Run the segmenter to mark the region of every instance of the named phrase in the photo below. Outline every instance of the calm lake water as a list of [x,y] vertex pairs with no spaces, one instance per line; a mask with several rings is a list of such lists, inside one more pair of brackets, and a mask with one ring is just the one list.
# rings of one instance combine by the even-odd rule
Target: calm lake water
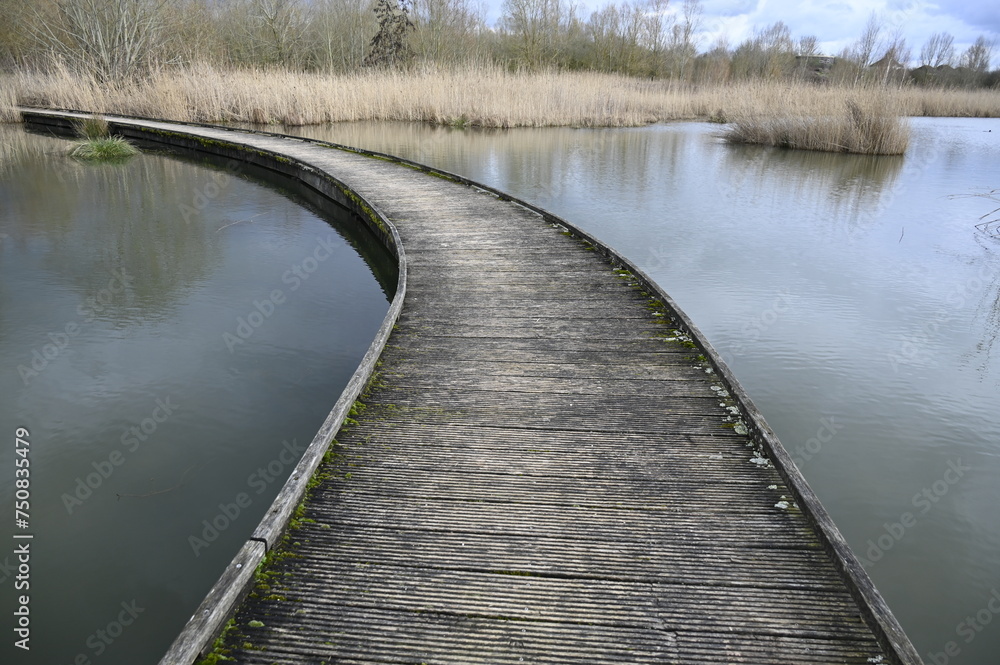
[[1000,366],[994,348],[1000,325],[1000,241],[977,232],[973,225],[1000,204],[968,195],[1000,187],[1000,120],[915,119],[912,144],[905,157],[867,157],[730,146],[717,139],[718,127],[691,122],[632,129],[530,129],[494,132],[365,123],[295,130],[300,134],[388,152],[461,173],[537,203],[588,230],[633,259],[678,301],[729,363],[799,465],[927,662],[996,665],[1000,651],[1000,619],[993,610],[1000,587]]
[[[20,127],[0,126],[0,429],[0,503],[6,512],[0,552],[1,662],[52,665],[75,663],[139,664],[157,662],[266,509],[335,402],[378,329],[396,285],[392,265],[369,234],[360,232],[346,211],[334,218],[323,217],[278,180],[239,166],[146,153],[122,165],[84,165],[67,157],[67,141],[27,134]],[[14,648],[15,565],[13,533],[30,533],[30,654]],[[28,530],[17,529],[13,518],[16,429],[30,431],[31,499]],[[249,505],[231,506],[241,491],[250,497]],[[205,520],[222,528],[207,531]]]

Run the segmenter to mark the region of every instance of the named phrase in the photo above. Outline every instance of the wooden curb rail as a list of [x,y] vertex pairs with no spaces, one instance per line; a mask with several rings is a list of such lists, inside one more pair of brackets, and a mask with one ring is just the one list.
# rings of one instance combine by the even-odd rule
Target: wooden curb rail
[[[250,540],[242,547],[160,664],[188,665],[207,651],[254,582],[254,572],[268,549],[279,543],[293,512],[302,500],[307,485],[351,407],[368,382],[396,322],[404,311],[409,266],[399,231],[387,215],[381,214],[379,204],[355,191],[342,180],[273,147],[273,139],[332,148],[401,165],[469,187],[507,201],[572,234],[605,258],[612,266],[628,272],[644,291],[663,304],[674,328],[684,333],[695,345],[734,402],[749,439],[772,462],[840,576],[884,654],[885,662],[920,665],[921,659],[835,525],[753,403],[697,327],[649,277],[627,259],[582,230],[543,209],[465,177],[381,153],[273,133],[236,130],[207,125],[107,116],[112,129],[130,139],[244,160],[288,175],[359,214],[399,261],[399,285],[388,314],[362,362],[281,492]],[[75,119],[87,114],[77,112],[21,109],[27,124],[65,133]]]

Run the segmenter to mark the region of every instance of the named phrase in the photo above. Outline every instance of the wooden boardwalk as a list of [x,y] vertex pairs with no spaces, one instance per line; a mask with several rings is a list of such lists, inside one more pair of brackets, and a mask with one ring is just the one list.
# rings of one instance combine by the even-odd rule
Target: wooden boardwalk
[[[610,264],[607,252],[513,201],[391,161],[263,134],[246,134],[205,127],[134,123],[140,132],[158,127],[293,160],[334,176],[394,224],[405,251],[405,299],[373,379],[319,469],[318,479],[283,544],[276,546],[225,636],[221,652],[238,663],[792,663],[920,663],[919,658],[785,454],[692,326],[637,272]],[[189,663],[175,649],[163,663]]]

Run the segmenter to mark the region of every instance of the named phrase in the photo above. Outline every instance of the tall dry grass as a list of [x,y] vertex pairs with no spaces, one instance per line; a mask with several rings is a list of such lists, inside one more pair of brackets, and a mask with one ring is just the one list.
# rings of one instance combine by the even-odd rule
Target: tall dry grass
[[759,86],[737,102],[726,118],[729,125],[723,136],[729,141],[810,150],[882,155],[904,154],[909,142],[909,128],[904,100],[892,91],[881,88],[855,88],[840,91],[836,96],[809,94],[801,88],[781,90],[768,86]]
[[407,72],[368,70],[342,75],[284,71],[220,70],[205,65],[160,73],[149,81],[129,88],[102,87],[97,81],[59,69],[44,74],[21,72],[7,78],[21,104],[54,106],[108,113],[122,113],[192,121],[309,124],[354,120],[392,120],[471,124],[492,127],[572,125],[589,126],[635,126],[666,119],[697,117],[696,100],[686,90],[666,84],[601,73],[514,73],[487,65],[448,71],[428,69]]
[[18,101],[17,96],[17,89],[13,82],[13,77],[6,75],[0,75],[0,123],[9,123],[19,121],[19,116],[15,109]]
[[923,88],[911,87],[898,91],[898,95],[902,102],[906,115],[913,116],[944,117],[1000,117],[1000,90],[992,89],[962,90],[935,88]]
[[[92,79],[60,68],[43,73],[21,71],[0,76],[0,119],[15,120],[14,104],[46,106],[194,121],[311,124],[356,120],[394,120],[502,127],[527,126],[636,126],[658,121],[707,118],[737,118],[750,112],[787,118],[845,118],[845,102],[851,98],[866,110],[865,91],[833,86],[824,87],[775,81],[698,87],[594,72],[512,72],[485,64],[452,69],[425,68],[407,72],[367,70],[343,75],[275,70],[222,70],[205,65],[161,71],[146,82],[127,87],[105,86]],[[901,115],[1000,116],[1000,91],[950,91],[905,89],[886,91],[886,97]]]

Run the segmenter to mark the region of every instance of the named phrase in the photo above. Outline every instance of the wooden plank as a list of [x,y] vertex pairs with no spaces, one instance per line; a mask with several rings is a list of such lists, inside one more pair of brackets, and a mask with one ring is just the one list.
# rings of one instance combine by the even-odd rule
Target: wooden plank
[[[738,627],[738,632],[781,635],[774,627],[796,620],[822,627],[847,639],[864,639],[867,630],[847,593],[823,595],[819,592],[790,589],[775,593],[769,589],[747,588],[735,603],[729,591],[710,585],[646,585],[638,583],[597,580],[573,580],[478,572],[442,570],[387,565],[369,566],[348,563],[320,568],[300,566],[278,568],[317,576],[308,583],[294,586],[278,582],[271,588],[277,596],[302,590],[302,595],[288,599],[311,617],[339,612],[344,605],[374,609],[487,617],[503,616],[515,620],[631,627],[643,626],[669,630],[717,630],[721,627]],[[825,602],[817,607],[817,592]]]
[[[820,549],[819,544],[808,531],[793,520],[776,519],[771,511],[748,511],[743,517],[740,530],[734,530],[729,517],[687,513],[679,510],[612,505],[572,506],[573,521],[567,521],[565,506],[548,503],[516,504],[496,502],[459,501],[430,497],[404,503],[391,495],[356,492],[336,497],[336,509],[315,508],[312,516],[334,530],[340,525],[358,527],[380,527],[400,530],[419,523],[425,531],[449,532],[455,534],[494,534],[499,537],[512,535],[528,537],[540,533],[553,533],[557,528],[566,538],[629,542],[641,542],[658,539],[670,542],[692,541],[696,536],[720,544],[773,549]],[[755,533],[755,539],[748,540],[747,532]]]

